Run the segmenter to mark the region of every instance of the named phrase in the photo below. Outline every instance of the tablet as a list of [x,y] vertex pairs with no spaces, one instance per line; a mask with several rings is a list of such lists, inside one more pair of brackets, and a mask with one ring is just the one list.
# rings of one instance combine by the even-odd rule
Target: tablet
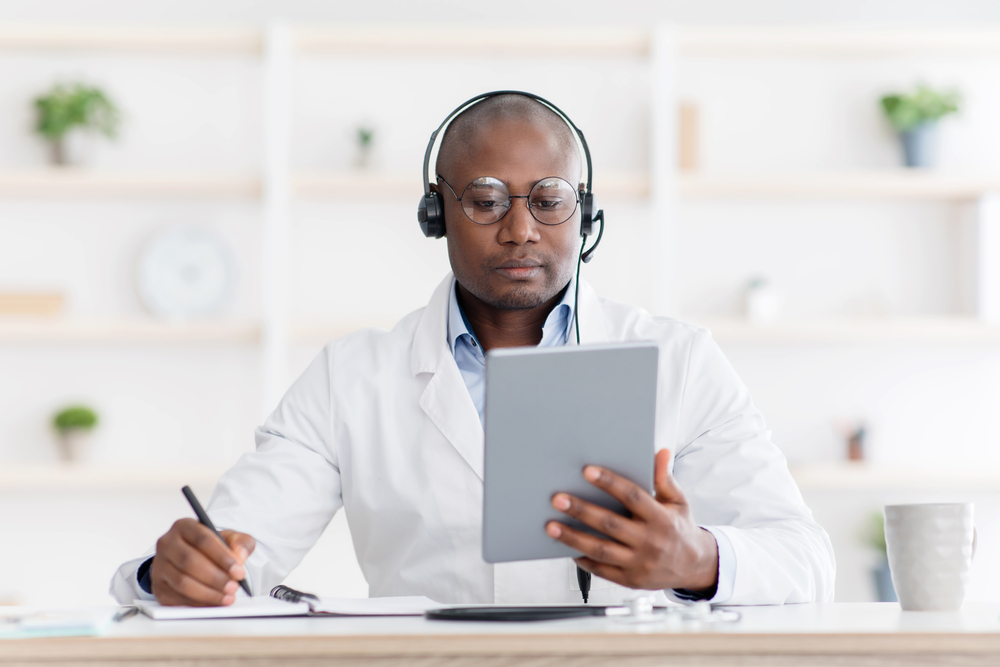
[[495,349],[487,354],[486,371],[483,556],[489,563],[580,556],[578,552],[546,535],[544,525],[554,519],[598,535],[551,507],[551,497],[560,490],[626,515],[627,511],[617,500],[583,480],[582,471],[586,464],[602,465],[651,490],[653,485],[654,439],[658,349],[654,343],[640,342],[607,345]]

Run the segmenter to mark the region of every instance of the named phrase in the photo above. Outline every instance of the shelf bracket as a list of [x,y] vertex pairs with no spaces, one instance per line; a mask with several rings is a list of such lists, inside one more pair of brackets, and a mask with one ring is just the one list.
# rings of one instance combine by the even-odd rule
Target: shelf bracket
[[280,23],[272,23],[266,27],[264,45],[264,77],[263,94],[264,128],[263,213],[262,236],[262,355],[263,385],[262,408],[265,415],[273,410],[287,388],[288,346],[289,339],[288,268],[291,198],[291,175],[290,171],[292,38],[290,28]]
[[976,227],[977,265],[976,298],[978,318],[985,324],[995,325],[1000,324],[1000,192],[990,192],[983,195],[978,201]]

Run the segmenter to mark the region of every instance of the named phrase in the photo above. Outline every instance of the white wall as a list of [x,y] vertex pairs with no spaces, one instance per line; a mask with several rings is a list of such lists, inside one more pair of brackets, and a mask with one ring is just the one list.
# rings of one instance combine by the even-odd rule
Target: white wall
[[[300,168],[346,168],[352,159],[351,132],[362,121],[378,127],[377,164],[414,175],[411,199],[382,201],[296,203],[290,301],[295,316],[392,318],[421,305],[448,267],[444,243],[422,239],[412,214],[419,191],[419,162],[428,133],[455,104],[481,90],[511,85],[536,91],[557,101],[588,133],[598,170],[644,169],[649,157],[647,70],[636,61],[558,61],[545,69],[527,60],[462,63],[439,59],[321,58],[300,61],[295,70],[293,163]],[[783,293],[788,316],[921,315],[962,313],[962,210],[955,205],[824,202],[685,203],[678,209],[671,260],[678,283],[679,315],[698,320],[739,314],[741,288],[751,275],[768,274]],[[969,109],[944,127],[942,165],[949,169],[995,169],[1000,140],[997,59],[765,60],[726,61],[703,58],[681,63],[679,91],[703,110],[703,166],[717,170],[886,168],[897,160],[893,139],[877,116],[878,94],[920,80],[962,87]],[[259,353],[249,346],[15,346],[0,349],[0,462],[53,460],[54,448],[45,421],[63,400],[93,401],[105,419],[89,456],[97,463],[227,463],[252,446],[252,427],[259,419]],[[794,462],[837,460],[843,446],[832,424],[838,418],[863,419],[871,426],[870,452],[875,461],[965,466],[997,465],[999,433],[991,417],[1000,403],[1000,352],[993,347],[917,346],[787,346],[728,344],[724,348],[774,429],[774,439]],[[0,169],[40,166],[46,155],[29,133],[29,98],[58,78],[81,75],[106,87],[127,112],[121,142],[97,147],[93,165],[118,169],[256,169],[261,157],[260,72],[255,59],[0,53],[0,66]],[[139,315],[142,311],[131,283],[136,253],[153,232],[167,225],[194,224],[211,228],[235,250],[240,282],[225,315],[254,316],[260,313],[259,210],[247,201],[7,201],[0,201],[0,287],[55,287],[67,291],[71,315]],[[184,505],[160,492],[131,497],[0,497],[0,543],[23,545],[3,552],[0,563],[0,596],[28,601],[100,602],[113,564],[147,547]],[[1000,17],[993,2],[773,2],[577,3],[571,13],[558,4],[512,2],[507,16],[648,25],[653,19],[729,23],[839,23],[907,18],[907,22],[971,24]],[[192,2],[136,3],[106,2],[0,2],[0,22],[253,23],[278,14],[297,20],[474,22],[483,16],[469,3]],[[586,277],[610,298],[652,307],[652,231],[646,202],[604,200],[610,228]],[[868,600],[867,556],[855,537],[867,511],[890,498],[885,492],[854,497],[812,492],[806,498],[834,537],[840,563],[838,598]],[[289,582],[329,593],[364,594],[341,517]],[[983,532],[974,596],[996,599],[1000,590],[985,566],[997,555],[996,530]],[[995,499],[978,497],[983,525],[997,526]],[[303,369],[317,348],[303,345],[292,355],[293,374]],[[69,544],[72,567],[61,566]]]
[[883,22],[893,24],[969,24],[1000,20],[1000,7],[991,0],[847,0],[832,3],[821,0],[621,0],[611,3],[600,0],[581,0],[570,6],[558,1],[508,0],[499,13],[496,5],[454,0],[384,0],[370,4],[335,0],[176,0],[168,3],[130,2],[123,0],[34,0],[30,3],[6,0],[0,4],[0,20],[78,23],[156,23],[189,24],[194,20],[215,23],[257,22],[278,16],[301,21],[329,21],[377,23],[474,24],[487,18],[491,25],[523,25],[535,21],[556,21],[560,24],[645,25],[655,21],[724,24],[778,24]]

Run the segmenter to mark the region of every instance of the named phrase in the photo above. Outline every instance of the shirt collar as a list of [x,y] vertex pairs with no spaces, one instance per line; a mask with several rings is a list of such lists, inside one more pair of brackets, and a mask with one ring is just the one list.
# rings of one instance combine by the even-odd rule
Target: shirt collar
[[[543,332],[539,347],[563,345],[568,342],[573,316],[575,278],[570,282],[559,303],[552,309],[543,325]],[[450,292],[447,325],[447,338],[451,352],[455,353],[457,340],[465,335],[479,347],[479,343],[472,332],[471,327],[457,299],[457,280],[453,280]]]

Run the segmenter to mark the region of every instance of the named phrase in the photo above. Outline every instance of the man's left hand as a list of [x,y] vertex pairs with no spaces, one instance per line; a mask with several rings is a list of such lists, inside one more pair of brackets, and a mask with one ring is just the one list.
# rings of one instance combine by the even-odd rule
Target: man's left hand
[[585,555],[575,560],[580,567],[610,581],[631,588],[650,590],[680,589],[697,592],[714,589],[718,580],[718,546],[713,534],[695,524],[685,497],[668,472],[670,452],[662,449],[655,457],[654,477],[655,497],[636,484],[606,469],[596,466],[587,466],[583,473],[587,481],[619,500],[633,515],[629,518],[564,493],[556,493],[552,499],[553,507],[611,538],[607,540],[574,529],[555,521],[546,523],[547,534]]

